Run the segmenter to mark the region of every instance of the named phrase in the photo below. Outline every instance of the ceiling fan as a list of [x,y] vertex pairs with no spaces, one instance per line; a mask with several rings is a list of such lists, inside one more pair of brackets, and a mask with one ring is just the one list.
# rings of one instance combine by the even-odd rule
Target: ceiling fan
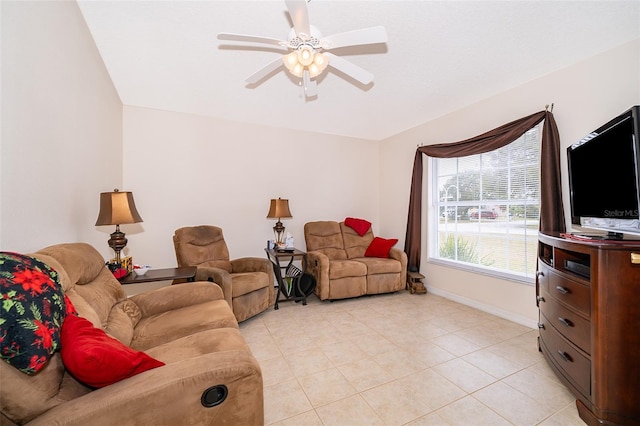
[[333,49],[361,45],[383,43],[387,42],[387,34],[384,27],[379,26],[349,31],[328,36],[322,36],[318,29],[309,23],[307,0],[285,0],[286,5],[293,24],[286,41],[261,36],[227,33],[219,33],[217,37],[221,40],[261,43],[275,45],[288,49],[289,53],[282,56],[271,62],[244,80],[249,84],[255,84],[283,65],[292,75],[301,78],[306,98],[317,96],[317,84],[315,78],[323,73],[327,67],[333,67],[363,84],[370,84],[373,80],[373,74],[350,62],[328,51]]

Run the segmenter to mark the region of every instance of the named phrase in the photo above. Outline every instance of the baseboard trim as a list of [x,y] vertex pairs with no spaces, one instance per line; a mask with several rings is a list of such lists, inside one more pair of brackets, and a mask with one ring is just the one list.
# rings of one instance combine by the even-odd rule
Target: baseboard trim
[[472,299],[448,292],[439,288],[426,285],[427,289],[427,293],[430,293],[480,310],[499,317],[533,329],[537,329],[537,321],[497,308],[493,306],[482,303]]

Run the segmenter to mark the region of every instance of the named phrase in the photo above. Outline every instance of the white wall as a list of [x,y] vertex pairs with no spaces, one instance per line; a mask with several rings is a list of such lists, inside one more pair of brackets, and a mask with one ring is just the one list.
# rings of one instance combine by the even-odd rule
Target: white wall
[[[561,139],[562,172],[566,173],[566,147],[610,119],[640,102],[640,39],[582,62],[540,78],[397,135],[382,142],[380,151],[381,165],[381,205],[380,212],[381,232],[404,236],[400,244],[404,244],[410,183],[416,145],[452,142],[469,138],[521,117],[544,109],[545,105],[555,103],[554,112]],[[471,273],[427,262],[425,223],[423,223],[422,256],[421,270],[427,277],[426,282],[431,291],[471,304],[527,324],[535,324],[537,317],[534,286]],[[563,192],[566,216],[569,211],[568,184],[565,173],[563,180]],[[428,191],[430,171],[425,157],[423,191]],[[424,198],[423,213],[427,211],[426,196]]]
[[106,256],[110,253],[106,241],[112,229],[99,230],[94,226],[99,206],[99,192],[111,190],[122,182],[122,108],[121,103],[75,2],[9,2],[1,1],[2,61],[1,89],[2,93],[2,142],[0,195],[1,200],[0,231],[0,249],[29,252],[51,244],[74,241],[84,241],[94,244]]
[[365,140],[238,123],[200,116],[133,107],[124,107],[124,189],[133,191],[143,224],[121,226],[129,241],[127,253],[132,255],[135,263],[146,263],[156,267],[173,267],[176,263],[172,239],[174,230],[183,226],[210,224],[222,227],[232,258],[247,256],[263,257],[267,239],[273,239],[274,220],[266,219],[270,198],[288,198],[293,218],[281,220],[286,228],[293,236],[296,247],[305,249],[303,227],[305,222],[319,220],[342,220],[348,216],[363,217],[378,225],[379,188],[378,143]]
[[[144,223],[122,226],[130,241],[125,253],[133,255],[135,261],[161,267],[175,265],[171,235],[178,226],[212,223],[223,227],[232,256],[265,256],[262,250],[275,222],[265,218],[271,197],[289,198],[294,218],[282,221],[304,250],[303,226],[306,221],[358,216],[372,220],[377,235],[399,238],[399,248],[404,244],[409,189],[413,156],[417,145],[455,141],[475,135],[554,103],[562,144],[566,146],[640,100],[640,41],[631,43],[416,127],[380,143],[348,138],[233,123],[205,117],[130,107],[123,108],[75,2],[1,2],[0,11],[2,42],[0,200],[0,250],[30,251],[64,241],[86,241],[98,248],[106,259],[112,255],[106,243],[112,227],[95,227],[99,192],[120,188],[133,191]],[[423,268],[430,289],[527,324],[536,321],[533,287],[428,263],[423,246]],[[568,206],[567,184],[565,180],[565,210]],[[563,150],[563,169],[567,161]]]

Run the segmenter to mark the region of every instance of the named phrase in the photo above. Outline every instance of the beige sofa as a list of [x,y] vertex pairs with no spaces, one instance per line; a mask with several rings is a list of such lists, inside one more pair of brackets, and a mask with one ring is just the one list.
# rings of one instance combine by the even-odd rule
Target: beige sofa
[[[208,282],[196,282],[164,287],[127,298],[122,286],[105,267],[103,258],[92,246],[82,243],[72,243],[52,246],[31,254],[57,271],[64,291],[80,315],[129,347],[144,352],[165,364],[101,388],[93,389],[77,381],[64,366],[60,352],[56,352],[43,368],[34,375],[27,375],[5,362],[0,362],[0,425],[7,425],[241,425],[260,425],[264,423],[262,374],[259,365],[239,331],[237,322],[219,287]],[[229,393],[219,405],[205,407],[224,393],[224,387]],[[213,393],[206,391],[215,386]]]
[[315,293],[322,300],[331,300],[349,298],[365,295],[394,292],[405,289],[406,281],[407,257],[403,251],[394,247],[389,252],[389,258],[366,257],[365,253],[374,238],[371,228],[362,236],[343,222],[327,221],[307,222],[304,227],[304,232],[307,251],[306,264],[306,272],[312,274],[315,278],[317,283]]

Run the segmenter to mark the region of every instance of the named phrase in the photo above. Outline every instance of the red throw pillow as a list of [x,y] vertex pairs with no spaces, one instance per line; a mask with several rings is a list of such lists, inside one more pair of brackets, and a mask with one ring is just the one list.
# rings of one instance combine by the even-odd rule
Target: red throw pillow
[[367,233],[371,226],[371,222],[362,219],[347,217],[344,222],[346,226],[348,226],[355,230],[360,236],[364,236]]
[[92,323],[84,318],[69,314],[64,320],[61,331],[61,356],[66,369],[78,380],[90,386],[97,388],[103,387],[151,369],[165,365],[164,363],[153,358],[143,352],[137,351],[126,346],[116,339],[109,336],[102,330],[94,327]]
[[398,242],[398,239],[386,239],[378,237],[375,237],[371,242],[365,252],[365,257],[371,257],[388,258],[390,249]]

